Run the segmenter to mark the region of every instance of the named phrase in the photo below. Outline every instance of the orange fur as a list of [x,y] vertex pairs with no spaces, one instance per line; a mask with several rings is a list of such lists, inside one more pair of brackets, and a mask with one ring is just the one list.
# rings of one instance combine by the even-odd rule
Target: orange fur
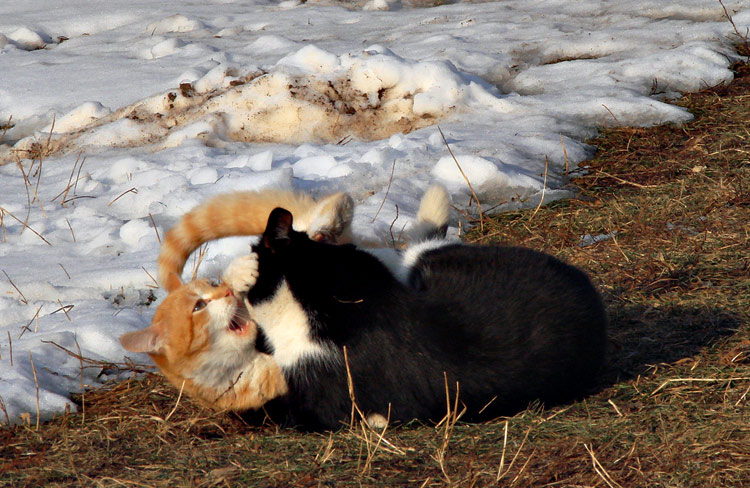
[[[205,280],[196,280],[175,288],[159,306],[150,327],[123,335],[119,340],[128,351],[147,352],[171,383],[207,406],[217,409],[246,410],[258,408],[270,400],[287,392],[287,385],[280,368],[270,355],[258,352],[254,346],[258,327],[250,317],[244,304],[238,300],[230,286],[224,283],[214,286]],[[229,328],[232,321],[242,324],[242,328]],[[194,310],[204,302],[204,308]]]
[[292,212],[295,218],[295,229],[306,232],[315,238],[321,239],[332,238],[338,242],[347,242],[351,240],[350,225],[353,209],[353,203],[350,197],[344,193],[338,193],[316,200],[305,194],[282,190],[270,189],[271,190],[237,192],[219,195],[199,205],[183,216],[179,222],[167,232],[158,259],[158,277],[160,285],[168,291],[174,289],[176,283],[167,281],[170,274],[175,273],[179,276],[190,254],[205,242],[223,237],[245,235],[260,235],[265,228],[269,214],[275,207],[283,207]]

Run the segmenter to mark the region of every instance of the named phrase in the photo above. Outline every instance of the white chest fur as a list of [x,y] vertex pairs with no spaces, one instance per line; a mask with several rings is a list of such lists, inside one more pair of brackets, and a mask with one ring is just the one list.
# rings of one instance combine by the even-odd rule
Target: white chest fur
[[277,290],[273,297],[253,307],[251,313],[253,317],[262,329],[274,350],[273,355],[277,363],[283,368],[291,368],[305,358],[326,360],[331,351],[311,338],[311,327],[306,313],[300,304],[293,296],[285,280]]

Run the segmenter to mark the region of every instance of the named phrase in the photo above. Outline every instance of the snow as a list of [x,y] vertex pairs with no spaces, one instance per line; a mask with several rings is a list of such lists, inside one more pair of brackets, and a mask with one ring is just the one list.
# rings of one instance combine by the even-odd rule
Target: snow
[[[35,419],[38,410],[43,421],[74,405],[69,394],[123,375],[106,363],[123,363],[127,358],[117,339],[122,333],[147,326],[163,291],[153,288],[160,237],[185,212],[208,197],[227,191],[280,187],[322,194],[345,189],[358,201],[353,231],[366,240],[386,244],[413,220],[421,194],[432,182],[444,183],[458,208],[467,208],[471,196],[464,174],[485,206],[500,211],[565,197],[563,168],[574,170],[594,153],[586,141],[601,127],[687,122],[692,115],[667,101],[683,92],[731,81],[733,30],[717,0],[521,1],[459,3],[424,9],[432,2],[416,0],[324,1],[216,0],[209,2],[97,1],[5,0],[0,9],[0,159],[0,422]],[[199,273],[214,278],[233,257],[247,250],[248,238],[233,238],[210,244]],[[750,7],[742,0],[724,1],[741,32],[750,26]],[[613,236],[582,236],[583,245]],[[438,123],[459,163],[448,154]],[[145,356],[128,356],[137,363],[149,362]],[[185,277],[192,275],[193,262],[187,263]]]

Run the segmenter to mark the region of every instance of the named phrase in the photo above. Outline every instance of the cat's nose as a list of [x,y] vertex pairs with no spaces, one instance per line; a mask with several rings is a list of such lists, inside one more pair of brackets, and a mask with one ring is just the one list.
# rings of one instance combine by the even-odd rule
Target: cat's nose
[[230,296],[234,296],[233,292],[231,288],[228,288],[226,292],[225,297]]

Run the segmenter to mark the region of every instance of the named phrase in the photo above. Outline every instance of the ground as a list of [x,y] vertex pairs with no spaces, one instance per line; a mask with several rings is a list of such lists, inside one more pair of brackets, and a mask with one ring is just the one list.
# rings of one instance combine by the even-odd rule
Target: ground
[[[750,66],[738,63],[735,82],[731,86],[711,88],[676,101],[696,115],[690,124],[641,129],[602,129],[601,137],[590,142],[600,149],[583,174],[570,175],[570,186],[578,190],[578,197],[541,207],[482,219],[466,237],[470,241],[520,244],[549,252],[585,269],[603,292],[611,319],[609,363],[596,392],[578,403],[547,409],[535,405],[513,417],[473,426],[448,417],[440,426],[413,424],[388,429],[382,438],[356,422],[333,434],[307,434],[270,426],[254,427],[233,414],[211,412],[183,397],[155,373],[76,396],[80,411],[38,426],[0,427],[0,486],[482,486],[733,487],[750,486],[750,254],[750,158]],[[585,236],[606,236],[598,242],[586,246]]]

